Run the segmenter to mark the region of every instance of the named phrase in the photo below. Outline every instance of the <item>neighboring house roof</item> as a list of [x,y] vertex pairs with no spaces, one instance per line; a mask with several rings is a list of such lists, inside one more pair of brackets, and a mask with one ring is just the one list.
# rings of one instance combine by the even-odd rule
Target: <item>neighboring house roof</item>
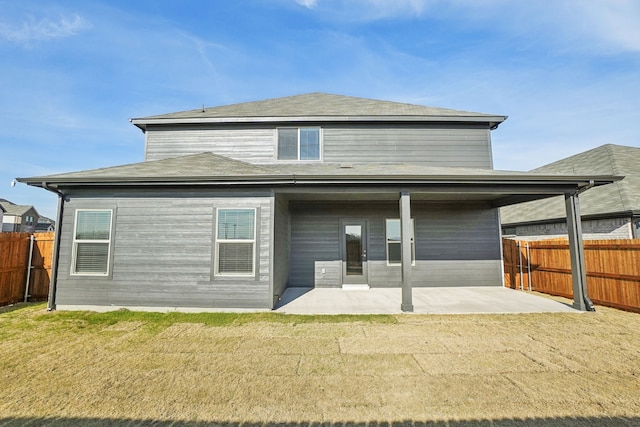
[[10,202],[6,201],[0,201],[0,205],[4,210],[6,215],[13,216],[22,216],[26,214],[31,210],[32,210],[37,214],[34,207],[30,205],[16,205]]
[[[396,163],[376,164],[344,164],[324,163],[255,165],[211,153],[200,154],[98,169],[39,177],[17,178],[21,182],[36,186],[63,187],[67,186],[184,185],[274,184],[279,185],[332,184],[374,184],[378,185],[393,184],[418,185],[431,184],[449,188],[450,192],[465,192],[459,186],[482,186],[485,193],[495,192],[494,198],[507,202],[506,197],[520,192],[515,190],[511,193],[498,191],[497,186],[508,186],[512,189],[537,186],[536,192],[526,199],[545,197],[558,193],[557,188],[571,189],[577,186],[586,186],[593,179],[597,185],[606,184],[617,178],[611,176],[595,177],[591,174],[587,176],[500,171],[484,169],[429,167]],[[509,203],[521,200],[510,199]]]
[[389,120],[394,121],[464,121],[489,123],[491,127],[496,127],[508,117],[506,116],[463,111],[402,103],[321,93],[310,93],[300,95],[214,107],[210,107],[174,113],[131,119],[133,124],[144,130],[147,124],[227,122],[306,121],[320,120],[329,121]]
[[55,221],[49,218],[45,217],[39,217],[39,218],[36,225],[36,231],[46,231],[51,230],[53,229],[55,225]]
[[[607,144],[596,148],[552,163],[533,170],[534,173],[553,173],[596,174],[624,176],[624,179],[609,185],[591,189],[580,196],[580,209],[583,217],[602,217],[640,214],[640,148]],[[565,219],[565,209],[563,197],[556,197],[549,199],[525,203],[519,205],[506,207],[501,210],[501,218],[503,225],[510,225],[537,222],[549,222]]]

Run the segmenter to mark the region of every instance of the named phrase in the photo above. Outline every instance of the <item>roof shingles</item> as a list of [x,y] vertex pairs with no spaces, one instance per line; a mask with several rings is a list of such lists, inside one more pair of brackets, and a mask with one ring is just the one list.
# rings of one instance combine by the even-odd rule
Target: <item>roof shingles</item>
[[387,101],[321,93],[312,93],[279,98],[199,109],[145,117],[131,120],[135,123],[163,119],[198,119],[231,118],[288,117],[371,117],[379,116],[392,117],[439,117],[462,118],[485,118],[492,121],[498,118],[507,119],[503,116],[463,111]]
[[[584,175],[594,174],[625,176],[622,180],[608,185],[590,189],[580,196],[581,216],[597,216],[632,212],[640,214],[640,148],[608,144],[596,148],[549,164],[533,170],[534,173],[572,173]],[[506,225],[563,219],[566,215],[564,203],[562,196],[549,199],[524,203],[519,205],[509,206],[501,209],[502,224]]]
[[56,183],[128,182],[187,181],[191,180],[212,181],[230,181],[236,178],[241,178],[246,180],[312,178],[336,178],[353,179],[360,177],[368,179],[429,178],[524,180],[560,180],[567,176],[570,180],[589,180],[585,177],[574,175],[564,175],[449,167],[427,167],[420,165],[393,163],[357,163],[346,165],[335,163],[308,163],[252,164],[218,155],[210,152],[198,154],[112,167],[59,174],[41,177],[17,178],[22,182],[39,185],[43,182]]

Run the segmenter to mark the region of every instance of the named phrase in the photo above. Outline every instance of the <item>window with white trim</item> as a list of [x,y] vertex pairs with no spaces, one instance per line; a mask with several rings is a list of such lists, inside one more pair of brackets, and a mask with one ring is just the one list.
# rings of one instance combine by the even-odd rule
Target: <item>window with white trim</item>
[[277,154],[278,160],[320,160],[320,139],[320,128],[277,128]]
[[72,266],[71,274],[76,275],[84,275],[107,276],[109,272],[110,250],[112,223],[112,210],[88,210],[81,209],[76,210],[74,232]]
[[217,214],[216,237],[216,266],[215,275],[253,276],[255,267],[256,219],[256,209],[218,209]]
[[[400,265],[402,260],[401,255],[401,228],[400,219],[386,219],[386,237],[387,259],[388,265]],[[415,264],[414,223],[413,217],[411,220],[411,253],[412,265]]]

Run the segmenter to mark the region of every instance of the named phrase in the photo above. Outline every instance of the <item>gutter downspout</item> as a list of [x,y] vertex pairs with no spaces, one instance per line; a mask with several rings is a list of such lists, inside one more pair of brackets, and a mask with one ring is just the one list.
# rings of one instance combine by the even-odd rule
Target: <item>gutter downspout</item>
[[52,260],[51,278],[50,282],[47,307],[47,311],[55,310],[55,298],[56,294],[58,270],[62,222],[64,207],[65,197],[63,193],[57,189],[51,187],[45,182],[42,183],[42,188],[55,193],[59,195],[58,202],[54,240],[55,240],[53,251]]
[[578,195],[586,191],[595,186],[595,184],[594,180],[590,180],[588,184],[584,187],[580,188],[576,191],[575,195]]

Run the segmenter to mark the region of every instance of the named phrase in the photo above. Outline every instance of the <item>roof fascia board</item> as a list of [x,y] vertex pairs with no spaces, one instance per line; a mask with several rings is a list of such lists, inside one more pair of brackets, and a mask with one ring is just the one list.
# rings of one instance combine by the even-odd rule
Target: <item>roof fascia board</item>
[[500,123],[506,120],[507,116],[432,116],[410,115],[395,115],[391,116],[284,116],[262,117],[203,117],[199,118],[195,117],[189,118],[138,118],[130,119],[131,123],[141,128],[146,127],[146,125],[179,124],[235,123],[291,122],[473,122]]
[[[618,218],[629,219],[638,214],[631,211],[618,211],[620,212],[603,213],[597,214],[581,215],[581,218],[583,221],[588,220],[611,219]],[[541,220],[518,222],[502,223],[501,225],[504,227],[523,226],[536,225],[551,224],[565,221],[567,217],[556,217],[552,218],[548,218]]]
[[[309,187],[338,186],[343,188],[348,186],[363,187],[372,187],[375,191],[387,187],[397,192],[397,186],[415,186],[422,191],[437,192],[479,193],[486,192],[505,194],[522,194],[555,195],[570,192],[574,192],[589,185],[590,181],[572,180],[549,181],[545,180],[515,180],[495,178],[491,179],[484,177],[458,179],[441,177],[422,178],[410,177],[377,178],[367,177],[299,177],[292,175],[275,176],[225,177],[220,179],[196,177],[166,178],[96,178],[70,178],[57,180],[53,179],[47,180],[27,178],[20,178],[19,181],[37,187],[80,187],[101,187],[114,185],[123,186],[182,186],[186,185],[203,186],[225,186],[244,185]],[[601,185],[612,182],[608,181],[596,181],[596,185]]]
[[541,184],[545,183],[558,184],[567,184],[585,186],[598,186],[608,184],[622,180],[623,176],[604,175],[594,176],[585,176],[517,174],[498,174],[494,175],[476,174],[463,175],[449,174],[417,175],[360,175],[356,174],[336,175],[279,173],[260,175],[226,175],[218,177],[214,176],[146,177],[127,176],[115,177],[82,177],[62,176],[20,177],[15,179],[23,183],[32,184],[44,181],[52,183],[73,182],[85,183],[98,182],[153,182],[166,181],[187,182],[195,180],[208,181],[255,181],[293,179],[297,182],[308,182],[312,183],[321,182],[333,183],[337,181],[344,182],[362,181],[374,183],[383,182],[412,181],[430,183],[468,183],[499,182],[518,185],[523,184]]

